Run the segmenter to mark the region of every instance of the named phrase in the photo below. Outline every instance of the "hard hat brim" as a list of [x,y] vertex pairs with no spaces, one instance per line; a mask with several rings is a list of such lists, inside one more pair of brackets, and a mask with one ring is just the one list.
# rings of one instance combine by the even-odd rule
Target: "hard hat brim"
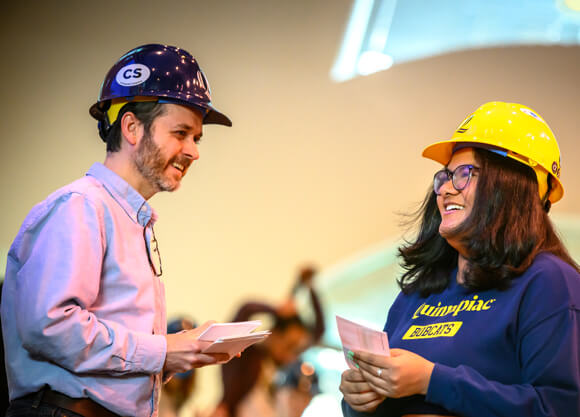
[[447,164],[451,158],[453,151],[454,144],[460,142],[455,139],[449,139],[434,143],[424,148],[422,152],[422,156],[440,163],[443,165]]
[[233,122],[224,114],[218,111],[212,107],[207,108],[209,111],[205,117],[204,116],[203,124],[217,124],[226,126],[231,127]]
[[[203,105],[196,106],[193,104],[185,102],[180,102],[176,101],[176,104],[179,104],[195,108],[199,108],[197,110],[204,111],[199,107],[207,109],[207,113],[203,120],[203,124],[217,124],[226,126],[231,127],[233,122],[224,114],[220,112],[211,106]],[[97,102],[90,107],[89,112],[92,117],[98,121],[104,120],[106,110],[105,108],[104,102]]]

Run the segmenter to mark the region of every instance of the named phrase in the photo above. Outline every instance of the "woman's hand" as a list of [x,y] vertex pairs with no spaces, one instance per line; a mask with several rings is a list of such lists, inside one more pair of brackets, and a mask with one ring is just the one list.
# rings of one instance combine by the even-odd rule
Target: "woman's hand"
[[374,391],[366,381],[359,370],[348,369],[342,373],[341,383],[339,388],[343,395],[346,402],[350,405],[353,410],[361,412],[373,412],[386,397]]
[[375,393],[385,397],[396,398],[419,394],[426,395],[434,364],[422,357],[409,351],[401,349],[390,349],[391,356],[382,356],[360,351],[354,353],[354,361],[359,365],[360,373],[364,379]]

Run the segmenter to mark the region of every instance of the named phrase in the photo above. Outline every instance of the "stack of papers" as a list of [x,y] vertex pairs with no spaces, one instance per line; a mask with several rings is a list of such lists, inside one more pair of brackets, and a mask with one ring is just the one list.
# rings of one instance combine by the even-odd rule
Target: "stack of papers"
[[267,338],[272,333],[269,331],[252,332],[262,324],[260,320],[252,320],[254,321],[223,323],[215,323],[209,326],[204,332],[199,335],[198,340],[201,343],[202,353],[225,353],[229,355],[228,359],[219,363],[225,363],[248,347]]
[[348,354],[348,351],[362,351],[384,356],[390,356],[388,337],[385,332],[375,330],[348,320],[337,315],[336,318],[339,335],[343,346],[343,350],[347,364],[351,369],[356,369],[356,364],[352,361],[352,356]]

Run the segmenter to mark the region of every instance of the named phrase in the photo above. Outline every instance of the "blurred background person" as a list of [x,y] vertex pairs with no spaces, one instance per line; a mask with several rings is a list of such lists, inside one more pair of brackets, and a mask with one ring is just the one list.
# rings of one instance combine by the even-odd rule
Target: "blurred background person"
[[274,390],[276,417],[300,417],[308,406],[313,398],[320,393],[318,375],[313,365],[300,359],[277,371],[274,381]]
[[[277,307],[258,302],[250,302],[241,306],[232,321],[246,321],[258,314],[266,314],[273,318],[272,334],[263,342],[252,346],[245,350],[242,357],[233,359],[222,367],[222,380],[223,394],[222,399],[215,412],[213,417],[264,417],[276,415],[272,386],[277,370],[294,362],[309,347],[319,342],[324,332],[324,319],[322,307],[317,293],[314,288],[313,282],[316,271],[314,267],[308,266],[301,269],[289,298]],[[309,291],[311,305],[314,312],[314,323],[307,323],[300,316],[296,307],[296,295],[303,287]]]

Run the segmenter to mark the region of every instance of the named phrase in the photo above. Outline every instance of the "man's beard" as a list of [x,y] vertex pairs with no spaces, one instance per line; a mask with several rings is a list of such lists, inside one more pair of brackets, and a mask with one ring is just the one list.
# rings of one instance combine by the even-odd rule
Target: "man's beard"
[[[139,143],[134,161],[136,167],[140,174],[148,181],[150,185],[154,187],[156,191],[175,191],[180,185],[180,181],[174,181],[165,176],[165,171],[168,165],[173,162],[166,159],[162,154],[161,149],[153,140],[149,132],[145,132],[143,137]],[[190,161],[180,161],[181,165],[185,167],[189,165]]]

